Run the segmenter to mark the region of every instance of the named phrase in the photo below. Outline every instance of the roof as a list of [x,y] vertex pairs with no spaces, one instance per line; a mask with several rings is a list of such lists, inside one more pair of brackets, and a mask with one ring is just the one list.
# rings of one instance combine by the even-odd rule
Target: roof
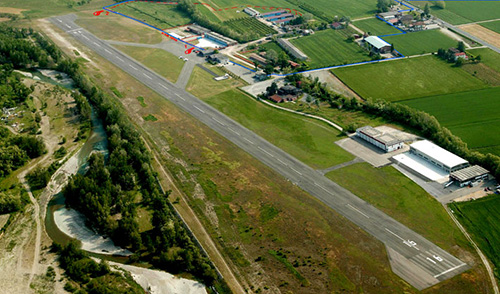
[[378,49],[380,49],[387,46],[391,46],[390,44],[378,37],[374,36],[370,36],[366,38],[365,37],[365,41],[372,45],[374,47]]
[[451,173],[450,176],[455,179],[461,182],[464,182],[486,174],[490,172],[489,171],[480,166],[476,165],[474,165]]
[[261,16],[265,18],[267,16],[272,15],[276,15],[281,14],[289,11],[285,10],[279,10],[277,11],[273,11],[265,13],[262,13]]
[[450,152],[427,140],[423,140],[414,143],[410,145],[410,149],[411,148],[420,152],[426,155],[433,160],[441,163],[446,166],[450,168],[460,165],[469,163],[466,160]]
[[391,146],[403,142],[403,141],[393,136],[394,135],[384,133],[370,126],[365,126],[360,128],[359,128],[355,131],[362,133],[367,136],[387,146]]
[[393,24],[398,22],[399,20],[397,18],[394,18],[387,20],[389,23],[393,23]]
[[273,22],[277,23],[283,23],[288,22],[296,18],[294,17],[296,16],[291,16],[293,17],[284,18],[286,19],[280,19]]
[[343,25],[341,23],[337,22],[333,22],[331,25],[336,28],[340,27]]
[[284,101],[282,100],[284,99],[280,96],[276,94],[275,94],[271,96],[270,95],[269,99],[277,103]]
[[456,56],[466,56],[466,53],[464,52],[458,52],[453,54]]
[[267,60],[263,57],[254,53],[253,53],[248,56],[252,59],[253,59],[261,63],[267,64]]
[[397,11],[387,11],[389,12],[384,12],[377,14],[381,17],[389,17],[394,16],[400,13]]
[[292,55],[298,59],[303,60],[307,59],[308,58],[306,54],[296,47],[288,40],[287,39],[279,38],[277,43]]

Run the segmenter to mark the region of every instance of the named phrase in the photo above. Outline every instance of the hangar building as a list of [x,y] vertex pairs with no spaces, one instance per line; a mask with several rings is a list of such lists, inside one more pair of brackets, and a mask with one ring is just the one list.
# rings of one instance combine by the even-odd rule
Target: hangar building
[[442,148],[427,140],[423,140],[414,143],[410,145],[410,154],[413,154],[449,173],[462,169],[469,166],[468,161]]
[[364,140],[385,151],[385,152],[389,152],[403,148],[404,145],[403,141],[389,134],[382,133],[382,132],[370,126],[364,126],[356,130],[356,135]]
[[468,185],[475,181],[488,178],[489,171],[477,165],[475,165],[456,171],[452,172],[450,175],[450,179],[451,181],[455,181],[459,184],[460,188]]

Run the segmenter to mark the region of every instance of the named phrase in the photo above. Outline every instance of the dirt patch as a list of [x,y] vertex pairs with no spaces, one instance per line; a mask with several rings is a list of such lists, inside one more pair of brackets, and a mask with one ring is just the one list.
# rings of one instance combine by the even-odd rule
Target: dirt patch
[[309,74],[312,78],[318,77],[319,79],[322,83],[326,83],[328,88],[337,93],[343,95],[347,97],[351,97],[359,99],[361,99],[356,93],[349,88],[339,79],[329,71],[317,71]]
[[0,7],[0,11],[3,13],[14,14],[18,14],[18,15],[22,13],[22,12],[27,10],[28,9],[23,9],[8,7]]
[[500,34],[497,33],[482,26],[478,24],[467,24],[469,25],[465,25],[459,26],[459,28],[485,41],[488,43],[493,45],[497,47],[500,47]]
[[494,193],[483,191],[485,190],[480,190],[475,192],[458,198],[454,199],[454,202],[462,202],[479,199],[493,194]]
[[6,18],[0,17],[0,22],[5,22],[10,20],[10,18]]

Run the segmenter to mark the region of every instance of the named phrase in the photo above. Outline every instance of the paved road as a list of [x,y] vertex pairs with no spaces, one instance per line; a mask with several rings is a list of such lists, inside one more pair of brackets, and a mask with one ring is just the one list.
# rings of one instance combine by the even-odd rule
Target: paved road
[[207,104],[161,77],[139,63],[88,32],[74,23],[75,15],[58,16],[50,19],[53,23],[96,52],[146,85],[256,158],[357,225],[385,244],[388,250],[393,271],[418,289],[423,289],[452,277],[468,269],[468,265],[440,248],[423,237],[390,217],[303,163],[283,151]]

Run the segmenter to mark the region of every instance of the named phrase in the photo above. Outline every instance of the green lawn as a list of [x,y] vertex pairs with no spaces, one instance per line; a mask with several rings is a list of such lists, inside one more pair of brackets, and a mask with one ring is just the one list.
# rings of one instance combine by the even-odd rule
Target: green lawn
[[353,25],[365,32],[367,32],[371,35],[373,35],[377,36],[390,34],[401,33],[401,31],[379,19],[375,18],[371,18],[369,19],[365,19],[353,22]]
[[321,122],[272,108],[259,102],[236,89],[231,90],[206,98],[205,101],[222,112],[256,133],[293,156],[314,168],[326,168],[344,162],[351,160],[354,158],[351,154],[345,151],[334,143],[341,138],[339,131]]
[[475,55],[480,55],[481,57],[481,62],[500,73],[500,54],[488,48],[481,48],[477,49],[469,50],[467,51]]
[[338,65],[370,60],[370,58],[364,50],[354,42],[348,41],[340,32],[330,29],[317,32],[312,35],[290,40],[292,44],[296,46],[308,56],[310,60],[310,68],[316,68]]
[[500,274],[498,270],[500,265],[500,241],[500,224],[498,212],[500,208],[500,197],[496,195],[468,202],[451,203],[449,206],[454,212],[456,216],[481,249],[488,257],[493,264],[495,269],[495,274],[498,280]]
[[492,21],[494,22],[489,22],[481,23],[480,25],[491,30],[496,32],[500,34],[500,21]]
[[[500,147],[500,112],[495,110],[500,109],[500,87],[495,87],[474,91],[415,99],[401,102],[407,105],[424,111],[436,117],[441,124],[450,129],[452,133],[462,138],[468,144],[469,148],[479,148],[479,151],[484,151],[480,148]],[[500,155],[500,153],[495,154]]]
[[145,22],[156,27],[163,29],[176,26],[189,24],[191,20],[188,15],[181,11],[177,10],[177,5],[158,4],[145,2],[132,2],[124,5],[121,5],[113,9],[113,10],[118,12]]
[[[74,13],[79,11],[86,10],[92,11],[101,9],[105,5],[111,4],[111,1],[107,0],[94,0],[82,5],[78,5],[75,3],[80,1],[57,0],[18,0],[2,0],[0,3],[0,7],[9,7],[23,9],[27,9],[22,14],[32,19],[58,15],[62,15],[70,13]],[[69,2],[74,2],[72,6],[68,5]]]
[[439,8],[433,5],[433,1],[425,2],[427,1],[413,1],[412,4],[423,8],[427,2],[431,7],[431,14],[453,24],[462,24],[472,22],[499,18],[500,2],[496,1],[445,1],[445,9]]
[[334,69],[332,72],[351,88],[364,98],[384,99],[390,101],[396,101],[428,96],[445,94],[485,88],[486,84],[462,70],[433,56],[427,56],[415,58],[391,61],[379,63]]
[[262,48],[266,50],[266,51],[271,49],[277,52],[278,54],[278,55],[282,53],[280,52],[284,52],[288,55],[276,42],[272,41],[259,46]]
[[166,51],[161,49],[151,48],[135,47],[131,46],[115,45],[116,48],[140,62],[160,75],[164,77],[170,81],[175,83],[184,65],[184,61],[180,59],[176,56]]
[[330,172],[326,176],[403,224],[409,227],[444,249],[449,250],[452,245],[457,243],[462,244],[466,243],[462,235],[447,214],[442,205],[426,192],[422,188],[391,166],[387,166],[382,168],[375,168],[367,163],[359,163]]
[[456,47],[458,42],[452,39],[438,30],[430,30],[426,31],[422,31],[393,36],[384,37],[383,39],[389,43],[394,45],[395,49],[405,56],[417,55],[419,54],[436,52],[439,48],[443,48],[447,49],[451,47]]

